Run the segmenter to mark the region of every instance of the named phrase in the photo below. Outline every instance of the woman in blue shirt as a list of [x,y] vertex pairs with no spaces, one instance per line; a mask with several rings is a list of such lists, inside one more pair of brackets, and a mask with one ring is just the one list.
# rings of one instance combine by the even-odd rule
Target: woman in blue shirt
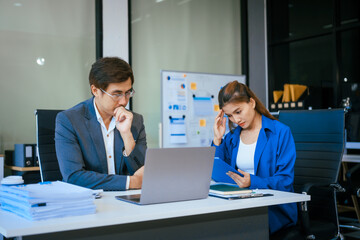
[[[213,146],[217,146],[215,155],[239,171],[244,176],[231,172],[226,173],[241,187],[247,187],[251,189],[271,189],[283,191],[293,192],[294,170],[294,166],[296,157],[295,144],[289,127],[281,123],[272,116],[257,97],[247,86],[235,81],[224,86],[220,91],[218,97],[220,109],[221,109],[215,119]],[[281,229],[295,225],[297,221],[297,208],[295,203],[272,206],[269,207],[269,221],[270,235]],[[224,115],[227,115],[229,122],[229,127],[231,131],[224,136],[226,128],[226,119]]]

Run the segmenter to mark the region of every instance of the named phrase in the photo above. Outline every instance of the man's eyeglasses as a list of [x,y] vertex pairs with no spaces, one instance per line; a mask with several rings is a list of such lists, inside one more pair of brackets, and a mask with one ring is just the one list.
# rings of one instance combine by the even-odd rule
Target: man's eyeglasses
[[125,93],[115,94],[111,94],[107,92],[101,88],[100,89],[100,90],[112,98],[113,98],[113,100],[117,101],[121,100],[124,96],[128,99],[134,96],[135,92],[134,88],[129,91]]

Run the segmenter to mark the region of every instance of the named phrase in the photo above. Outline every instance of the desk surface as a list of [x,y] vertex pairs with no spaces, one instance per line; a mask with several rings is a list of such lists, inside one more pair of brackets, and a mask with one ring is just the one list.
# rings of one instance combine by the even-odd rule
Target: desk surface
[[348,154],[344,154],[342,160],[342,162],[347,162],[360,163],[360,155],[354,155]]
[[272,190],[258,190],[259,192],[275,194],[272,196],[248,199],[230,200],[222,199],[214,197],[209,197],[205,199],[179,202],[140,206],[114,199],[116,195],[125,195],[133,193],[139,193],[140,189],[135,191],[117,192],[105,192],[101,199],[96,199],[97,213],[89,215],[70,217],[51,219],[43,221],[29,221],[25,219],[8,212],[0,211],[0,234],[6,237],[24,236],[31,235],[81,229],[131,223],[164,219],[213,213],[267,206],[294,202],[309,201],[310,195],[297,194]]
[[24,172],[25,171],[39,171],[40,169],[41,168],[37,166],[29,167],[24,167],[12,166],[4,165],[4,167],[12,170]]

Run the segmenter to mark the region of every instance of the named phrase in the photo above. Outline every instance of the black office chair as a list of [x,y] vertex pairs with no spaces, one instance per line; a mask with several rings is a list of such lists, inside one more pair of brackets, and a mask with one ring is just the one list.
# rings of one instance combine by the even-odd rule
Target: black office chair
[[37,147],[37,151],[39,162],[41,177],[41,182],[47,181],[51,181],[62,180],[62,176],[59,167],[58,161],[56,156],[55,143],[55,123],[56,115],[63,110],[35,110],[36,122],[36,133]]
[[299,214],[298,225],[294,227],[285,229],[272,236],[272,239],[333,239],[342,238],[339,227],[336,198],[336,190],[343,189],[337,183],[342,158],[345,144],[344,129],[344,109],[327,109],[325,110],[302,110],[280,111],[279,116],[279,121],[290,127],[294,138],[297,154],[294,171],[294,192],[307,194],[311,195],[311,201],[299,204]]

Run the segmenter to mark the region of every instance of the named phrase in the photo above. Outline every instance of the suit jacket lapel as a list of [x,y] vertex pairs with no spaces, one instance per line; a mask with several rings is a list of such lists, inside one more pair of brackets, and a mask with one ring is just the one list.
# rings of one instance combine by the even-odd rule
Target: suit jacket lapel
[[117,174],[123,173],[122,172],[124,166],[123,155],[122,151],[123,153],[124,144],[119,132],[115,127],[114,132],[114,145],[115,163],[115,169]]
[[[99,122],[97,121],[93,103],[93,98],[91,98],[88,102],[87,108],[88,112],[85,112],[85,119],[86,117],[85,123],[87,128],[89,129],[89,133],[93,142],[94,147],[96,150],[97,156],[101,164],[104,173],[107,173],[108,171],[107,161],[105,147],[101,130]],[[92,147],[93,146],[88,146],[88,147]]]
[[257,175],[258,165],[259,167],[260,158],[266,145],[268,140],[266,135],[265,132],[264,128],[262,127],[259,133],[259,134],[255,151],[254,160],[254,171],[255,175]]
[[236,165],[236,161],[239,147],[240,139],[240,135],[242,128],[240,127],[236,127],[238,128],[234,129],[234,133],[232,134],[231,143],[231,150],[232,148],[231,157],[231,166],[236,169],[237,169]]
[[276,133],[276,130],[274,125],[274,121],[270,119],[263,115],[262,116],[262,127],[259,133],[257,144],[255,151],[254,162],[254,171],[255,175],[259,174],[257,173],[260,162],[261,155],[262,155],[266,145],[270,136],[270,134]]

